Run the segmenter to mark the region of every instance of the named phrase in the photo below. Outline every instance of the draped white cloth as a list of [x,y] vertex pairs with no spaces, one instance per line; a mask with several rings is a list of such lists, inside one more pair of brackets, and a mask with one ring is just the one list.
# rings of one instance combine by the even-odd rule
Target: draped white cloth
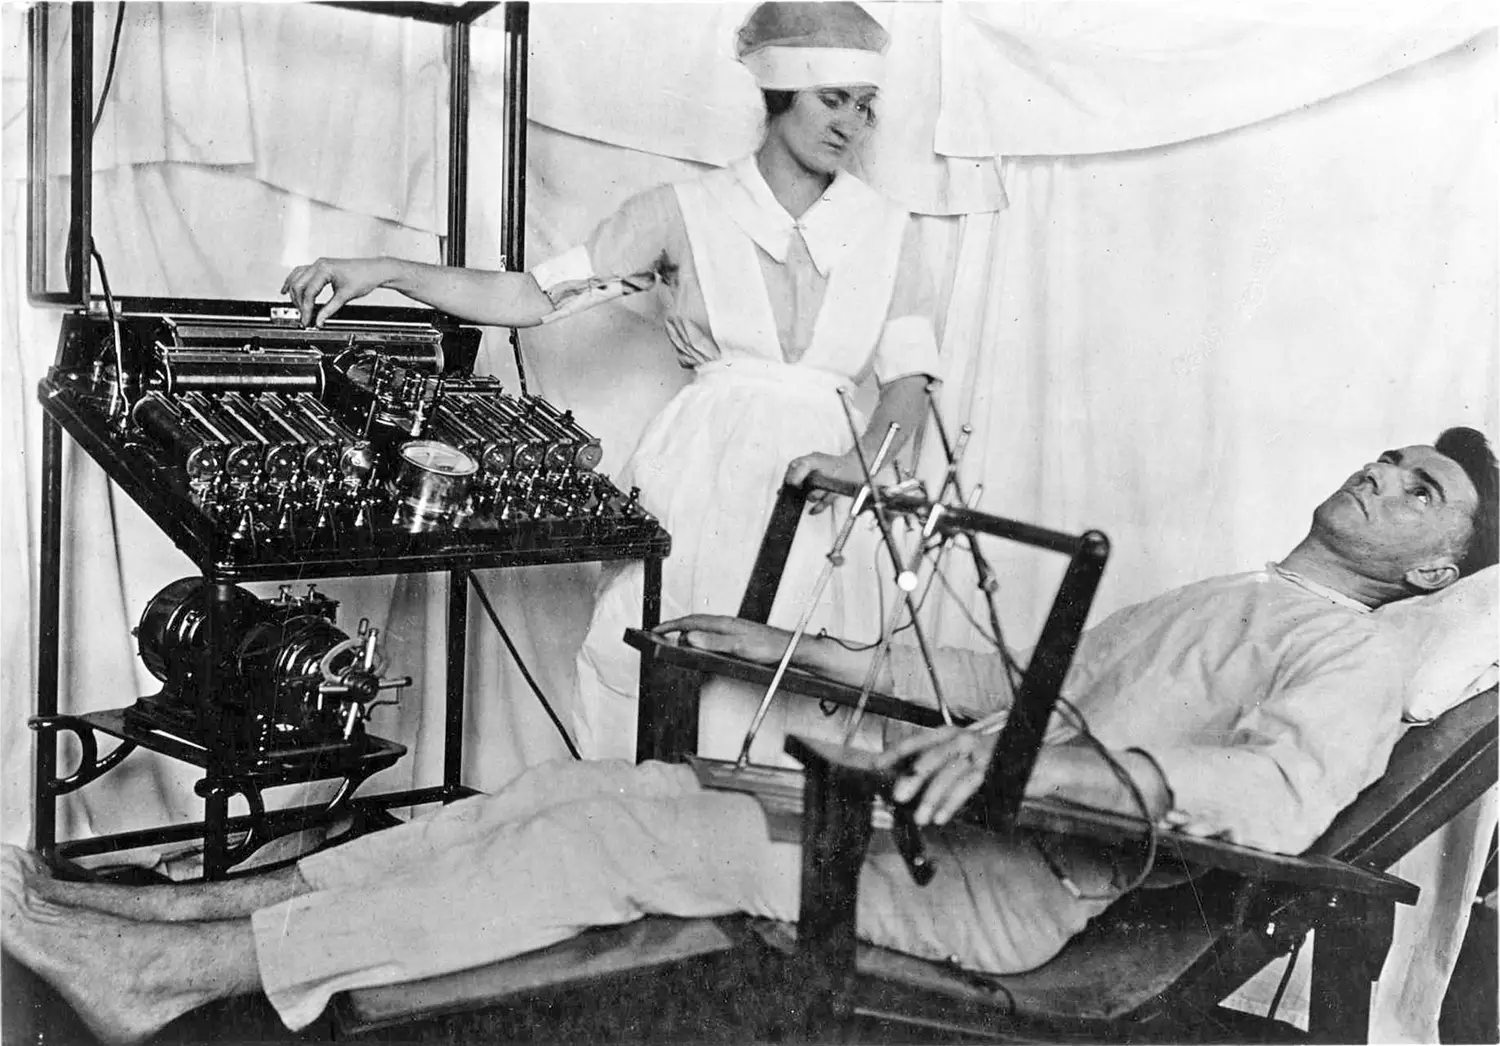
[[[1494,56],[1493,12],[1479,6],[1359,8],[1329,5],[872,4],[895,38],[877,135],[861,175],[919,211],[942,300],[946,419],[975,427],[965,470],[991,511],[1064,529],[1099,526],[1115,541],[1099,613],[1204,575],[1251,568],[1291,547],[1319,496],[1372,454],[1463,422],[1499,434]],[[427,27],[302,5],[129,5],[114,98],[98,133],[95,230],[117,292],[272,298],[288,265],[319,254],[389,252],[434,261],[441,251],[445,69],[440,37]],[[748,5],[534,5],[527,249],[532,262],[574,243],[632,191],[743,155],[758,134],[757,97],[726,43]],[[15,841],[29,833],[29,709],[34,687],[39,415],[33,392],[56,348],[56,317],[24,302],[24,49],[18,5],[4,7],[3,333],[4,601],[3,835]],[[191,567],[92,466],[69,455],[63,636],[65,710],[116,707],[154,688],[128,637],[147,598]],[[572,409],[606,443],[605,469],[618,469],[648,419],[683,382],[647,301],[608,307],[523,338],[531,388]],[[401,708],[379,712],[375,731],[413,745],[413,753],[373,784],[433,783],[440,766],[443,580],[404,578],[327,583],[350,627],[362,615],[388,630],[393,663],[419,680]],[[468,781],[492,788],[563,747],[474,604],[469,665]],[[596,567],[563,566],[485,575],[490,595],[547,695],[564,703],[569,662],[583,634]],[[1463,929],[1471,852],[1448,846],[1454,900],[1439,919],[1407,920],[1379,994],[1385,1040],[1430,1038],[1423,1011]],[[104,832],[202,816],[186,767],[137,753],[101,784],[64,800],[64,834]],[[500,36],[482,25],[475,35],[470,261],[497,266],[501,175]],[[1035,631],[1059,565],[1018,554],[1003,561],[1005,623],[1020,643]],[[943,642],[977,644],[962,614],[938,603],[930,622]],[[509,378],[509,351],[500,331],[487,338],[484,366]],[[102,4],[95,38],[102,65],[115,7]],[[1493,805],[1467,838],[1487,839]]]

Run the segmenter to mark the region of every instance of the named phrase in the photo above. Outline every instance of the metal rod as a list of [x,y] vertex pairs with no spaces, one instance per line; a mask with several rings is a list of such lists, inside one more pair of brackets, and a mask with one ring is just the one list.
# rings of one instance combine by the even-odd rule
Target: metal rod
[[[871,489],[872,508],[893,566],[897,571],[896,583],[911,617],[912,627],[928,669],[937,702],[946,722],[951,724],[951,717],[927,641],[918,618],[918,608],[912,594],[917,584],[917,576],[904,566],[885,509],[885,502],[870,470],[855,429],[852,406],[847,390],[840,390],[840,399],[850,425],[856,432],[854,449]],[[934,528],[938,522],[929,505],[929,521]]]
[[68,290],[78,305],[87,307],[91,299],[91,264],[90,260],[92,183],[93,53],[94,4],[78,3],[71,6],[73,41],[73,88],[71,112],[71,136],[72,142],[71,215],[67,261]]
[[509,271],[525,271],[525,228],[529,51],[529,2],[506,3],[504,20],[507,48],[505,71],[505,101],[504,120],[506,175],[502,238],[506,267]]
[[446,692],[444,762],[444,788],[452,798],[461,786],[463,746],[468,596],[468,571],[463,569],[449,571],[448,580]]
[[445,261],[448,266],[460,267],[465,264],[466,254],[468,159],[468,121],[470,104],[470,25],[466,22],[457,22],[448,28],[449,97],[449,143],[447,240],[445,246]]
[[[882,631],[880,645],[869,669],[844,738],[844,744],[851,744],[867,710],[868,702],[880,672],[889,656],[890,641],[894,634],[895,622],[901,612],[902,604],[898,603]],[[939,576],[942,562],[951,545],[952,535],[944,535],[933,560],[933,569],[923,594],[923,603]],[[935,504],[924,531],[923,542],[914,554],[911,569],[917,570],[927,539],[935,532],[938,518],[949,507]],[[954,718],[939,686],[935,669],[929,657],[928,666],[939,706],[939,712],[945,725],[954,725]],[[913,624],[920,634],[919,625]]]
[[[60,586],[61,582],[62,452],[60,423],[50,414],[43,412],[41,518],[38,609],[38,666],[36,712],[38,716],[51,716],[57,713],[60,628]],[[57,743],[55,732],[39,733],[35,764],[34,819],[35,847],[40,852],[48,852],[56,843],[56,800],[51,786],[56,775]]]
[[[744,739],[736,763],[741,768],[748,765],[752,743],[766,716],[803,635],[824,591],[831,580],[834,569],[843,563],[843,550],[867,498],[872,496],[873,473],[867,471],[867,482],[860,489],[851,506],[850,511],[827,556],[825,565],[805,603],[802,614],[792,633],[770,683],[758,706]],[[899,427],[893,423],[888,428],[874,459],[874,471],[878,473],[898,433]]]
[[[992,515],[968,508],[954,506],[949,508],[941,524],[943,531],[974,531],[1015,541],[1071,556],[1081,544],[1078,536]],[[923,514],[931,503],[926,496],[886,491],[882,500],[887,509],[895,512]],[[858,490],[857,483],[816,474],[809,481],[810,487],[852,497]]]
[[[502,247],[507,271],[518,272],[525,271],[525,238],[529,37],[529,4],[525,2],[505,3],[504,18],[506,42],[504,133],[505,137],[505,185],[503,205]],[[519,335],[512,328],[510,340],[521,392],[528,393],[524,360]]]
[[207,650],[202,662],[201,683],[194,695],[195,721],[206,740],[205,778],[198,783],[196,790],[204,799],[205,832],[203,861],[204,879],[211,880],[222,878],[230,866],[228,811],[229,793],[224,786],[232,777],[234,737],[222,711],[215,701],[220,683],[219,676],[224,665],[221,656],[232,637],[233,618],[232,611],[236,586],[209,572],[204,578],[208,589],[205,603]]
[[48,109],[47,86],[49,69],[48,36],[50,31],[49,4],[37,3],[28,10],[28,24],[31,72],[28,78],[28,207],[27,217],[28,275],[28,295],[34,300],[47,292],[46,216],[47,212],[48,139],[46,135]]

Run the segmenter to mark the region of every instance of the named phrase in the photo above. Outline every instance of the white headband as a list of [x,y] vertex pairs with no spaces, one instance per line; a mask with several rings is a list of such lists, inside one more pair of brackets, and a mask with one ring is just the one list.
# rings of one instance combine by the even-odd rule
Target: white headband
[[820,86],[843,84],[881,84],[884,71],[884,56],[879,52],[857,49],[783,46],[771,45],[746,54],[740,60],[754,76],[759,86],[767,90],[798,90]]

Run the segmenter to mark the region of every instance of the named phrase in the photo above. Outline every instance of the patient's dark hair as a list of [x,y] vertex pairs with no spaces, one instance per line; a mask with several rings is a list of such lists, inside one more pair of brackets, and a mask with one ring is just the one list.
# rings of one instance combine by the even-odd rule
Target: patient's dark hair
[[766,111],[768,118],[774,118],[790,110],[795,99],[796,91],[782,90],[762,89],[762,94]]
[[1472,533],[1466,550],[1459,563],[1460,576],[1466,576],[1496,563],[1500,556],[1500,509],[1497,505],[1497,460],[1485,435],[1471,428],[1457,427],[1444,430],[1433,445],[1438,452],[1457,463],[1471,480],[1478,494],[1478,500],[1472,521]]

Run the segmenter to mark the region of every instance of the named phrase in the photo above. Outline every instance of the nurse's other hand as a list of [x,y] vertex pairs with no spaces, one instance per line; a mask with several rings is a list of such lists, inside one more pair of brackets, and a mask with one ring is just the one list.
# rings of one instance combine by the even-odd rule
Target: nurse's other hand
[[661,623],[653,631],[658,634],[680,634],[685,645],[715,652],[731,654],[750,660],[768,664],[778,662],[785,652],[791,633],[766,625],[730,616],[698,614],[691,615]]
[[[794,459],[788,467],[784,482],[792,486],[801,486],[813,472],[818,472],[830,478],[855,483],[862,483],[864,478],[858,459],[853,454],[839,455],[812,453]],[[837,496],[826,491],[813,490],[808,493],[807,502],[810,514],[818,514],[831,505]]]
[[[386,258],[320,258],[309,264],[295,267],[285,278],[281,290],[299,310],[304,326],[320,326],[349,301],[365,296],[383,285],[395,275],[393,261]],[[326,288],[331,288],[333,296],[314,313],[317,297]]]

